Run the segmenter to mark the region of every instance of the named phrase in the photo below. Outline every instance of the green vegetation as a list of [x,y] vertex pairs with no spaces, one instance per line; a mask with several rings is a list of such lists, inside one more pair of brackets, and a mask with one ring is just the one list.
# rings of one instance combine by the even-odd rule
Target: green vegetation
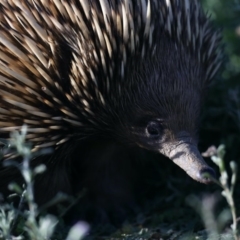
[[[16,193],[9,197],[14,197],[15,194],[20,196],[19,206],[17,210],[12,204],[7,204],[0,206],[0,239],[24,239],[39,240],[50,239],[53,235],[56,226],[59,220],[55,216],[47,214],[48,215],[42,215],[34,200],[33,188],[35,175],[43,173],[46,170],[44,165],[40,165],[31,170],[30,165],[30,160],[32,157],[31,148],[25,141],[27,131],[27,127],[23,126],[20,133],[18,132],[13,132],[11,136],[11,141],[5,144],[5,149],[11,148],[15,148],[20,156],[23,158],[23,165],[18,165],[13,162],[9,164],[18,167],[24,179],[25,185],[23,189],[15,183],[10,184],[9,188]],[[79,240],[83,238],[88,231],[89,226],[85,223],[79,222],[69,230],[66,240]],[[26,202],[28,206],[26,211],[22,209],[21,203]],[[63,236],[54,236],[54,238],[63,239]]]

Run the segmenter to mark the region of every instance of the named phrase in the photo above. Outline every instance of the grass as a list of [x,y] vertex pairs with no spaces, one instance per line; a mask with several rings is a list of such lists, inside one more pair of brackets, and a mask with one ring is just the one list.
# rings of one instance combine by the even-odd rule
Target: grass
[[[17,209],[11,204],[5,204],[0,207],[0,239],[23,239],[40,240],[49,239],[53,236],[55,228],[59,221],[55,216],[47,214],[48,215],[41,215],[38,207],[34,200],[34,179],[37,174],[43,173],[46,169],[45,165],[40,165],[31,170],[30,163],[32,157],[31,148],[25,141],[27,131],[27,127],[23,126],[20,132],[13,132],[11,135],[11,140],[7,145],[5,142],[5,147],[10,148],[14,148],[20,156],[22,156],[23,160],[21,165],[11,162],[7,165],[13,165],[18,168],[22,175],[25,183],[23,189],[17,183],[10,183],[9,188],[16,193],[14,194],[20,195],[19,207]],[[65,240],[80,240],[87,234],[89,227],[85,222],[77,222],[70,230]],[[24,201],[27,205],[26,210],[21,207]],[[16,229],[19,225],[22,226],[18,230],[19,234],[15,235]]]

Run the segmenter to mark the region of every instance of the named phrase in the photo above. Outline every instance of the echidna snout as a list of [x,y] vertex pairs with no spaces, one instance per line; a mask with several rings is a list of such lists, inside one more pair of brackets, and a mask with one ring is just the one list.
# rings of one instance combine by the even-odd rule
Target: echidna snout
[[203,159],[198,150],[195,144],[189,143],[185,141],[181,140],[180,141],[175,143],[176,144],[165,144],[164,149],[159,151],[168,157],[176,164],[180,167],[191,177],[195,180],[206,184],[210,183],[212,181],[211,178],[215,178],[215,173],[213,169],[209,167]]

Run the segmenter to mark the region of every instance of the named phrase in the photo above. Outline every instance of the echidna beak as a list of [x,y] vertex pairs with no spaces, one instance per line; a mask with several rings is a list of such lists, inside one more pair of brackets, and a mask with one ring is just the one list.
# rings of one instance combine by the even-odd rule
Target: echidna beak
[[171,160],[185,171],[190,177],[199,182],[207,184],[213,182],[212,180],[215,179],[215,173],[213,169],[208,166],[202,157],[198,150],[196,146],[186,142],[182,142],[177,144],[172,144],[170,145],[168,144],[161,149],[160,152],[171,159]]

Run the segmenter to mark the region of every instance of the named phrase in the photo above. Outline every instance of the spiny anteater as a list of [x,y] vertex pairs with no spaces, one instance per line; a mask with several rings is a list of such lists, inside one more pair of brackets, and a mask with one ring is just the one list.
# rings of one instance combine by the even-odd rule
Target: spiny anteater
[[[114,181],[127,181],[124,176],[126,165],[124,149],[134,145],[162,153],[186,171],[188,175],[198,181],[205,183],[209,182],[204,173],[213,171],[206,164],[197,149],[197,133],[200,110],[208,83],[213,78],[220,66],[219,32],[213,29],[208,18],[203,12],[198,0],[62,0],[15,0],[0,0],[0,138],[8,138],[11,131],[17,130],[24,124],[28,125],[27,140],[33,143],[34,151],[52,146],[55,150],[52,154],[36,158],[33,162],[45,162],[49,170],[36,185],[36,198],[41,203],[47,201],[59,191],[75,194],[77,190],[73,177],[80,173],[85,175],[82,186],[86,185],[93,194],[108,194],[109,188],[101,189],[108,174],[119,175]],[[9,181],[16,178],[15,172],[2,169],[0,177]],[[92,151],[84,151],[86,146]],[[98,171],[103,171],[97,179]],[[5,155],[5,159],[13,157]],[[83,158],[85,163],[80,164]]]

